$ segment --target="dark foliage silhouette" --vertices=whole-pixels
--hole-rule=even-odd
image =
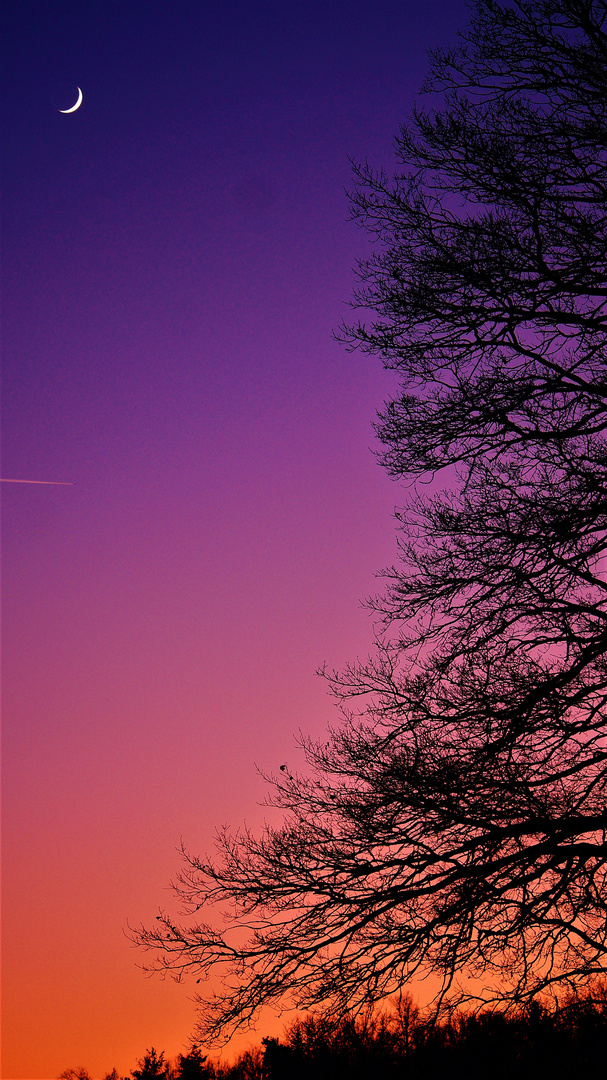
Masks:
[[[138,1061],[138,1068],[134,1069],[131,1074],[134,1080],[154,1080],[154,1078],[159,1078],[159,1080],[169,1080],[170,1074],[170,1069],[169,1064],[165,1059],[164,1051],[159,1053],[152,1047],[146,1051],[143,1058]]]
[[[583,1080],[603,1070],[607,1043],[607,1013],[604,989],[597,987],[597,1003],[574,999],[559,1009],[550,1011],[534,1003],[509,1016],[501,1012],[457,1015],[447,1022],[438,1025],[422,1020],[408,997],[401,998],[397,1009],[382,1013],[370,1012],[364,1016],[333,1019],[326,1016],[309,1015],[292,1023],[282,1039],[264,1039],[264,1080],[362,1080],[372,1076],[387,1080],[421,1080],[445,1076],[470,1080],[486,1080],[488,1075],[499,1080],[525,1080],[549,1075],[552,1080]]]
[[[407,1050],[394,1016],[369,1012],[363,1017],[348,1017],[337,1018],[310,1015],[296,1020],[288,1029],[282,1040],[264,1039],[264,1064],[265,1080],[304,1080],[308,1077],[342,1076],[357,1080],[373,1076],[391,1077],[401,1075]]]
[[[195,1046],[185,1055],[180,1054],[176,1061],[172,1076],[172,1080],[205,1080],[212,1075],[210,1071],[208,1062],[200,1047]]]
[[[343,330],[345,341],[379,356],[400,376],[402,391],[387,404],[377,426],[388,473],[412,484],[410,503],[399,512],[399,562],[386,573],[387,591],[372,602],[381,623],[377,649],[370,659],[329,677],[344,714],[326,743],[303,741],[308,771],[274,776],[271,803],[285,813],[282,826],[221,836],[218,860],[188,855],[176,889],[186,909],[179,921],[164,914],[136,940],[157,951],[157,966],[179,979],[226,972],[225,994],[200,998],[200,1037],[217,1037],[254,1018],[260,1006],[282,1000],[301,1007],[330,1006],[335,1016],[367,1008],[423,973],[438,979],[437,1008],[469,999],[513,1005],[588,983],[607,969],[606,855],[607,515],[605,427],[607,423],[607,64],[606,3],[589,0],[499,3],[479,0],[471,28],[452,51],[435,53],[427,88],[437,107],[416,112],[397,140],[401,172],[394,178],[359,167],[353,212],[376,242],[373,254],[361,264],[357,305],[372,312],[370,319]],[[202,905],[227,912],[222,928],[197,921]]]

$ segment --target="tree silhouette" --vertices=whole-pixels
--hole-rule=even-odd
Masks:
[[[387,1080],[425,1080],[429,1077],[461,1077],[470,1080],[486,1080],[487,1074],[499,1080],[510,1080],[515,1075],[523,1080],[545,1075],[557,1080],[584,1080],[602,1069],[607,1047],[607,1020],[603,988],[603,1001],[593,1002],[580,998],[552,1011],[534,1002],[507,1015],[498,1011],[475,1014],[457,1014],[441,1024],[433,1024],[421,1018],[406,995],[387,1011],[371,1010],[362,1016],[337,1018],[314,1014],[298,1018],[279,1039],[264,1039],[264,1080],[356,1080],[375,1076]]]
[[[437,95],[434,109],[417,110],[397,141],[401,172],[393,178],[359,167],[353,212],[375,241],[374,252],[362,264],[356,304],[374,314],[342,332],[347,343],[377,355],[401,377],[401,391],[386,405],[377,426],[389,474],[416,482],[399,519],[399,562],[386,573],[387,592],[373,601],[382,628],[373,657],[329,677],[344,714],[326,742],[303,741],[308,771],[274,776],[271,803],[284,812],[284,823],[256,834],[221,834],[218,860],[188,855],[176,889],[187,909],[182,922],[161,914],[156,927],[136,933],[140,943],[157,950],[157,966],[178,978],[226,971],[226,993],[200,999],[200,1035],[215,1036],[252,1019],[261,1005],[282,1000],[303,1007],[330,1004],[336,1015],[366,1007],[423,973],[439,978],[438,1005],[467,999],[516,1003],[589,982],[607,969],[605,708],[607,680],[606,540],[607,310],[607,5],[597,0],[517,0],[509,8],[491,0],[478,0],[472,25],[452,51],[434,53],[427,91]],[[197,922],[201,905],[226,910],[227,928]]]
[[[165,1060],[165,1056],[164,1051],[158,1053],[154,1047],[147,1049],[143,1058],[138,1060],[138,1067],[130,1072],[134,1080],[155,1080],[156,1077],[160,1080],[167,1080],[170,1075],[170,1066]]]
[[[179,1054],[176,1060],[173,1072],[173,1080],[207,1080],[207,1078],[214,1076],[214,1070],[211,1064],[207,1060],[200,1047],[195,1045],[186,1055]]]

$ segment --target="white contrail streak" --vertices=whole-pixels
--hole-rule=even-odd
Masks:
[[[30,484],[39,484],[59,486],[74,486],[74,482],[66,482],[44,481],[17,479],[0,478],[0,482]]]

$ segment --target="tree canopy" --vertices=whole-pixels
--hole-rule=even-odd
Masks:
[[[302,775],[273,776],[270,802],[283,812],[283,824],[260,833],[221,834],[216,860],[188,854],[176,888],[186,909],[179,923],[162,912],[154,928],[137,931],[137,941],[156,950],[157,966],[179,979],[226,972],[225,993],[200,998],[200,1034],[214,1037],[253,1019],[262,1004],[284,1002],[306,1008],[330,1004],[335,1013],[366,1007],[423,974],[438,978],[438,1002],[460,1002],[469,995],[508,1004],[590,983],[607,969],[607,739],[606,427],[607,423],[607,5],[597,0],[477,0],[471,25],[452,50],[434,52],[427,86],[429,106],[417,109],[397,140],[399,171],[392,178],[367,166],[357,168],[352,210],[373,241],[372,255],[360,263],[356,305],[371,314],[343,331],[344,341],[378,356],[400,376],[400,392],[387,403],[376,425],[389,475],[409,481],[410,497],[399,514],[399,555],[373,605],[382,622],[376,650],[369,660],[328,676],[344,714],[325,742],[303,741],[308,767]],[[224,926],[197,921],[202,905],[227,912]]]

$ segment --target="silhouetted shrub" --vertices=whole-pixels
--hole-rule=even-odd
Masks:
[[[169,1080],[170,1074],[170,1068],[168,1062],[165,1061],[165,1055],[163,1050],[159,1055],[153,1047],[147,1050],[143,1058],[138,1060],[138,1064],[139,1068],[132,1070],[131,1074],[134,1080],[164,1080]]]

